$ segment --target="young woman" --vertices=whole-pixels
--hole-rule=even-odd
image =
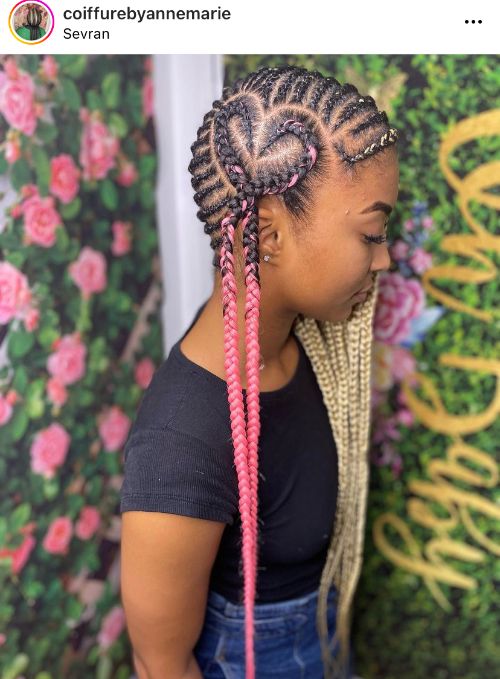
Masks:
[[[397,134],[370,96],[361,96],[355,87],[301,68],[264,68],[226,88],[199,128],[189,168],[200,216],[214,252],[214,290],[154,377],[144,396],[125,449],[125,476],[122,491],[122,596],[139,679],[215,678],[288,679],[351,676],[353,661],[349,640],[352,603],[361,565],[368,479],[368,445],[371,342],[378,273],[391,266],[386,241],[387,219],[397,200],[399,173],[396,146]]]

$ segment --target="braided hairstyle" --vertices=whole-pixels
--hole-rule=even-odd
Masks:
[[[26,25],[29,29],[30,33],[30,40],[37,40],[42,36],[40,27],[43,19],[43,17],[41,9],[35,6],[29,8],[26,21]]]
[[[378,111],[373,97],[362,96],[352,84],[341,85],[336,79],[293,66],[262,68],[224,89],[220,100],[214,101],[212,110],[206,114],[191,149],[193,156],[189,166],[195,201],[200,208],[197,214],[211,240],[211,247],[215,252],[212,265],[222,273],[225,364],[235,466],[237,472],[242,532],[242,553],[244,585],[246,678],[253,679],[255,673],[253,648],[254,622],[253,608],[255,598],[258,551],[257,547],[259,406],[259,321],[260,299],[258,215],[258,199],[267,194],[278,194],[296,222],[305,222],[316,182],[321,180],[331,159],[343,164],[347,176],[355,178],[355,164],[377,154],[397,141],[398,131],[389,126],[386,113]],[[247,390],[244,396],[241,385],[237,317],[237,282],[240,272],[246,288],[245,313]],[[326,625],[317,623],[322,635],[322,653],[327,673],[329,648],[324,638]],[[342,647],[342,657],[345,663],[347,649]],[[334,576],[329,565],[330,584]],[[238,227],[242,233],[235,237]],[[244,267],[239,270],[240,259]]]

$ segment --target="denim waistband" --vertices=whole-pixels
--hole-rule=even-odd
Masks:
[[[282,601],[274,602],[258,603],[254,604],[254,614],[255,618],[263,619],[303,612],[307,609],[316,606],[319,593],[319,588],[303,596]],[[207,603],[227,617],[239,619],[244,619],[245,615],[244,604],[234,604],[222,595],[210,589]],[[337,596],[337,591],[333,585],[328,594],[328,601],[336,600]]]

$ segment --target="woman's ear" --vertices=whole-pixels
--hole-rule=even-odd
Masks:
[[[267,254],[274,258],[280,252],[283,237],[284,221],[284,213],[283,206],[279,198],[275,196],[264,196],[259,202],[258,212],[259,230],[259,250],[261,258]]]

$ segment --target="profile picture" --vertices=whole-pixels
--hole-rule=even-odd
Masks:
[[[23,1],[18,3],[12,8],[9,20],[10,27],[16,38],[21,41],[27,43],[38,43],[43,41],[51,34],[53,27],[53,14],[49,7],[43,2],[27,2]]]

